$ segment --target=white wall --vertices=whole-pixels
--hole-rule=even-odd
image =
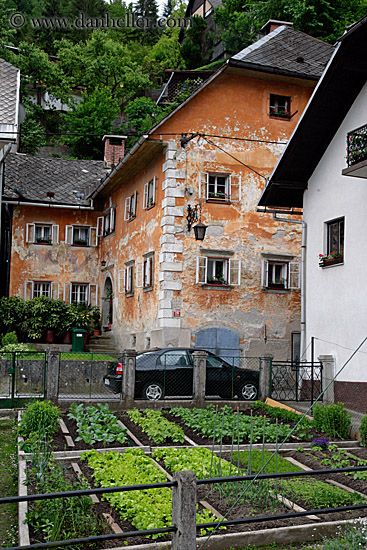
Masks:
[[[306,347],[310,342],[311,336],[339,344],[339,346],[315,340],[315,356],[322,354],[333,354],[336,359],[336,370],[338,370],[353,352],[343,347],[355,349],[367,335],[367,180],[353,177],[341,176],[341,170],[347,167],[346,158],[347,133],[367,123],[367,84],[359,95],[309,181],[308,189],[304,194],[304,219],[308,226],[307,233],[306,322]],[[319,267],[318,255],[326,252],[324,245],[324,222],[345,216],[344,263],[326,268]],[[338,377],[340,381],[367,381],[367,342],[354,359]],[[310,359],[310,347],[306,357]]]

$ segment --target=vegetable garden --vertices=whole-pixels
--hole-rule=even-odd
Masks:
[[[344,407],[316,409],[315,419],[303,418],[288,410],[271,408],[257,401],[251,410],[242,411],[228,407],[209,406],[205,409],[187,409],[180,407],[164,411],[134,409],[126,412],[111,412],[106,404],[91,406],[73,404],[63,416],[58,408],[48,402],[37,402],[28,406],[19,421],[20,457],[26,464],[28,494],[77,490],[134,486],[134,490],[78,497],[30,503],[26,521],[32,542],[44,542],[145,530],[169,528],[172,524],[172,487],[147,488],[146,484],[168,482],[178,472],[189,470],[195,473],[198,482],[196,519],[198,536],[222,535],[297,525],[320,524],[324,521],[339,521],[345,516],[337,509],[326,516],[315,514],[317,509],[367,505],[367,452],[355,442],[345,442],[349,419]],[[99,543],[105,548],[170,540],[171,534],[154,533],[149,536],[138,535]],[[329,471],[319,477],[300,474],[308,468]],[[352,472],[329,472],[334,469],[356,466],[366,469]],[[251,523],[232,525],[225,523],[238,518],[251,518]],[[348,512],[348,518],[364,516],[365,510],[358,509]],[[276,478],[245,478],[259,474],[277,474]],[[281,478],[287,471],[303,477]],[[217,482],[212,480],[236,477],[240,479]],[[308,515],[296,514],[302,511],[314,511]],[[265,524],[259,520],[265,516],[269,519]],[[337,442],[330,443],[330,436]],[[282,519],[274,518],[281,513]]]

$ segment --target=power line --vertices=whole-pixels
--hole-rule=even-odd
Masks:
[[[203,135],[199,135],[199,137],[203,137],[207,143],[212,145],[220,150],[239,163],[255,173],[266,181],[267,181],[267,177],[261,174],[251,167],[247,165],[235,157],[219,146],[210,140],[209,140]]]
[[[330,342],[317,337],[314,337],[316,341],[317,340],[326,343],[331,344],[329,345],[334,345],[341,348],[345,349],[349,351],[353,351],[354,349],[355,348],[350,348],[339,344],[334,342]],[[367,354],[367,352],[361,351],[357,352],[360,353]]]

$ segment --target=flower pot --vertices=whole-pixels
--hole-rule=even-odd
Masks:
[[[94,337],[102,335],[101,334],[101,330],[99,329],[94,329],[92,334],[93,334]]]
[[[54,343],[55,335],[55,334],[54,330],[47,330],[46,332],[46,336],[45,341],[50,344]]]
[[[66,344],[71,344],[72,342],[72,333],[69,331],[68,331],[64,333],[63,338],[63,343]]]

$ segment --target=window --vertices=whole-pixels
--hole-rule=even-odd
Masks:
[[[229,202],[239,202],[241,199],[241,176],[239,175],[220,174],[207,172],[201,172],[199,175],[199,197],[204,198],[209,201],[220,202],[224,203]]]
[[[270,108],[269,115],[272,117],[279,117],[287,119],[291,119],[290,102],[291,97],[272,94],[270,94]]]
[[[59,299],[59,289],[60,287],[58,282],[48,281],[43,281],[38,280],[34,281],[25,281],[24,286],[24,299],[26,300],[38,297],[45,296],[54,299]]]
[[[143,255],[144,261],[137,264],[136,275],[136,287],[142,287],[146,290],[152,290],[153,286],[153,262],[154,252],[150,252]]]
[[[28,223],[26,227],[26,242],[32,244],[58,244],[59,240],[59,225],[40,223],[34,222],[36,223]]]
[[[334,221],[327,223],[327,254],[336,257],[343,259],[344,243],[344,218],[341,218]]]
[[[125,269],[119,271],[118,276],[118,289],[120,293],[123,292],[128,296],[132,296],[134,292],[134,259],[125,264]]]
[[[33,290],[32,295],[33,293],[33,298],[43,296],[51,297],[51,282],[40,282],[34,281],[33,284]]]
[[[97,237],[105,236],[109,235],[115,231],[116,215],[116,206],[112,206],[104,212],[104,216],[97,219]]]
[[[300,288],[300,264],[296,262],[291,262],[289,256],[286,260],[283,256],[269,255],[263,260],[262,273],[262,287],[265,289],[283,290],[298,289]]]
[[[155,204],[155,195],[156,179],[154,176],[154,178],[144,185],[144,186],[143,209],[147,209],[152,208]]]
[[[203,284],[221,286],[227,285],[236,286],[240,285],[241,277],[241,260],[220,256],[216,257],[212,256],[197,256],[196,279],[196,283]]]
[[[66,226],[65,233],[65,243],[75,246],[97,246],[97,227],[81,226]]]
[[[88,293],[89,285],[86,283],[72,283],[71,286],[71,303],[75,303],[79,304],[82,303],[88,304],[89,300],[89,291]]]
[[[126,221],[130,221],[136,217],[136,207],[137,197],[137,193],[136,190],[133,194],[125,199],[125,211],[124,220]]]

